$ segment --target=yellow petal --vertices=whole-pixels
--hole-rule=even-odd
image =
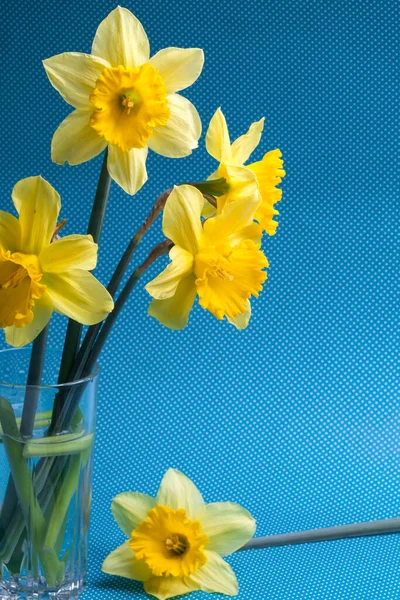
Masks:
[[[230,203],[226,204],[221,214],[215,216],[207,220],[204,225],[204,233],[209,244],[218,244],[223,240],[234,239],[236,233],[241,231],[245,227],[250,225],[252,221],[259,202],[257,196],[249,198],[242,198]]]
[[[189,577],[190,581],[198,585],[202,591],[210,593],[219,593],[235,597],[238,593],[238,583],[235,575],[230,565],[223,560],[217,553],[207,550],[205,553],[207,557],[207,563],[196,571]]]
[[[228,185],[228,193],[217,198],[218,212],[221,212],[226,204],[237,200],[241,198],[251,198],[252,202],[257,201],[259,204],[261,200],[256,176],[250,169],[244,166],[238,166],[222,163],[216,172],[207,179],[212,179],[224,177]]]
[[[147,154],[147,148],[138,149],[134,148],[127,153],[117,146],[110,146],[108,157],[108,171],[113,180],[128,194],[133,195],[137,193],[147,180],[146,162]]]
[[[166,600],[198,590],[199,586],[185,578],[168,576],[169,577],[152,577],[144,583],[144,588],[147,594],[154,596],[159,600]]]
[[[221,108],[218,108],[211,120],[208,129],[206,137],[206,146],[208,153],[220,162],[229,162],[231,159],[231,148],[228,128],[225,117],[222,112]]]
[[[69,52],[57,55],[43,61],[43,64],[51,84],[57,90],[67,103],[76,108],[89,109],[93,110],[93,106],[89,99],[95,87],[97,79],[101,76],[103,70],[109,66],[109,63],[97,57],[87,54]]]
[[[245,135],[241,136],[234,141],[232,145],[232,164],[238,165],[242,165],[247,161],[251,154],[258,145],[259,144],[264,126],[264,118],[263,118],[257,122],[254,122],[250,127],[248,131]]]
[[[179,246],[194,255],[198,252],[198,248],[202,245],[203,237],[203,230],[201,224],[201,215],[204,203],[204,198],[200,191],[193,187],[188,185],[183,185],[179,186],[175,186],[166,203],[164,211],[162,228],[165,236]]]
[[[149,306],[148,314],[158,320],[161,324],[170,329],[175,330],[180,330],[185,328],[188,322],[188,318],[196,296],[195,278],[191,275],[181,281],[177,288],[175,295],[170,298],[163,300],[152,300]]]
[[[78,322],[85,325],[93,325],[103,320],[113,308],[113,301],[110,295],[100,282],[90,273],[86,271],[78,269],[73,269],[68,272],[62,273],[45,273],[41,283],[47,286],[50,295],[54,304],[54,310],[69,317]]]
[[[102,571],[108,574],[115,575],[139,581],[145,581],[151,577],[152,573],[150,569],[144,561],[140,561],[135,558],[135,553],[129,546],[129,541],[127,541],[107,556],[102,565]]]
[[[202,213],[202,218],[207,219],[214,216],[217,212],[216,206],[212,205],[205,197],[204,201],[204,205]]]
[[[149,60],[150,53],[149,42],[143,27],[139,20],[127,9],[118,6],[102,21],[97,30],[92,47],[92,54],[107,61],[113,66],[117,67],[120,65],[135,68],[145,63]]]
[[[238,231],[234,233],[228,237],[228,241],[231,246],[235,246],[244,240],[250,240],[254,243],[257,248],[261,248],[262,234],[263,231],[261,225],[253,221],[251,224]]]
[[[53,309],[53,304],[49,295],[45,292],[40,298],[36,300],[33,309],[34,318],[29,324],[23,327],[19,327],[13,326],[5,328],[6,341],[10,345],[18,348],[26,345],[33,341],[41,332],[48,323],[51,317]]]
[[[147,518],[147,512],[156,506],[155,498],[138,492],[126,492],[118,495],[113,499],[111,507],[112,512],[115,519],[121,529],[127,537],[131,536],[132,532],[139,524]]]
[[[189,519],[197,520],[201,520],[204,514],[205,508],[204,501],[200,492],[193,482],[181,472],[175,469],[170,468],[164,476],[161,482],[156,499],[156,503],[176,510],[181,508],[185,509]]]
[[[240,331],[245,330],[247,327],[249,323],[251,316],[251,306],[250,301],[247,301],[247,305],[248,307],[246,311],[242,314],[240,314],[233,318],[227,317],[228,322],[233,325]]]
[[[202,70],[204,62],[204,55],[203,50],[196,48],[183,49],[174,47],[164,49],[160,51],[154,56],[149,61],[158,71],[162,77],[166,88],[167,94],[173,94],[190,86],[197,80]]]
[[[20,250],[21,238],[21,231],[20,224],[17,218],[10,214],[4,211],[0,211],[0,248],[6,251],[8,250],[12,252]]]
[[[198,140],[201,134],[201,121],[196,109],[190,101],[176,93],[167,97],[168,107],[170,110],[170,116],[166,125],[154,128],[153,134],[148,143],[150,149],[161,155],[172,158],[178,158],[187,156],[191,154],[192,150],[198,147]]]
[[[90,125],[90,121],[91,111],[75,110],[65,118],[54,134],[51,146],[51,157],[54,162],[61,165],[67,162],[71,165],[76,165],[87,161],[99,155],[107,146],[107,142],[101,137],[97,133]]]
[[[220,502],[206,505],[205,514],[202,521],[203,532],[208,536],[210,541],[207,545],[207,549],[218,553],[223,556],[233,553],[247,543],[254,535],[256,527],[256,522],[248,511],[239,505],[231,502]]]
[[[169,256],[172,262],[167,266],[165,270],[161,273],[153,280],[146,285],[146,290],[152,297],[160,300],[163,299],[169,298],[174,295],[179,284],[182,279],[192,272],[193,268],[194,258],[192,254],[183,249],[178,246],[174,246],[170,251]]]
[[[12,198],[17,211],[19,215],[19,219],[21,230],[21,251],[26,254],[38,255],[43,247],[49,244],[55,231],[57,220],[61,206],[59,194],[56,191],[46,180],[39,176],[35,176],[20,180],[14,187],[12,194]]]
[[[48,272],[60,273],[73,268],[77,269],[92,270],[96,267],[98,246],[95,244],[91,235],[71,235],[60,239],[45,247],[40,254],[39,259],[43,271]]]

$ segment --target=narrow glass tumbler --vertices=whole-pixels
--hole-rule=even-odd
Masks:
[[[31,352],[27,349],[0,351],[0,567],[1,571],[0,600],[43,600],[76,598],[85,587],[92,484],[92,465],[98,381],[98,370],[81,381],[57,385],[61,353],[47,350],[41,386],[26,386]]]

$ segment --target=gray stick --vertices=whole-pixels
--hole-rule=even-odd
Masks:
[[[400,532],[400,518],[394,518],[392,519],[380,520],[333,527],[302,531],[291,533],[254,538],[238,551],[245,550],[290,545],[309,543],[359,537],[367,536],[386,535]]]

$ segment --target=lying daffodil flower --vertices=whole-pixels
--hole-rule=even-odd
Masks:
[[[220,593],[233,596],[238,594],[238,583],[232,568],[220,557],[233,553],[249,541],[254,535],[256,524],[249,512],[237,504],[226,502],[205,504],[199,491],[192,481],[177,470],[169,469],[163,478],[156,498],[134,492],[120,494],[112,502],[112,512],[118,524],[129,540],[109,555],[104,562],[102,568],[103,572],[144,582],[145,591],[159,600],[164,600],[198,590]]]
[[[117,7],[98,27],[92,46],[92,54],[64,53],[45,60],[44,67],[51,83],[68,103],[76,109],[61,124],[54,135],[52,143],[52,160],[60,165],[67,161],[72,165],[83,163],[98,155],[108,146],[108,170],[112,178],[129,194],[134,195],[147,180],[146,163],[148,147],[161,155],[174,158],[188,156],[197,145],[201,132],[201,122],[195,107],[185,98],[175,93],[192,85],[200,75],[204,63],[203,51],[199,49],[168,48],[160,51],[150,59],[149,41],[141,24],[129,10]]]
[[[169,254],[172,261],[165,270],[145,287],[154,299],[149,306],[149,314],[171,329],[182,329],[187,325],[188,317],[197,294],[200,305],[221,320],[225,317],[239,329],[244,329],[247,325],[251,314],[249,300],[251,296],[257,297],[267,276],[264,269],[269,263],[260,248],[262,231],[260,226],[252,221],[259,202],[258,196],[243,198],[227,204],[220,214],[202,222],[201,217],[204,205],[203,195],[195,188],[188,185],[182,185],[174,188],[166,203],[163,218],[163,233],[175,244]]]
[[[226,120],[220,108],[215,113],[210,122],[206,138],[206,145],[208,153],[220,162],[218,170],[210,176],[210,180],[224,176],[230,187],[229,193],[218,198],[218,212],[221,212],[225,204],[253,193],[252,185],[255,179],[258,186],[261,201],[255,214],[255,218],[269,235],[273,235],[276,231],[278,223],[273,220],[274,215],[279,214],[273,205],[282,198],[282,190],[277,188],[285,174],[280,150],[276,149],[266,153],[261,161],[243,166],[259,143],[264,125],[264,119],[253,123],[246,134],[241,136],[231,144]],[[213,212],[208,205],[207,210],[207,216]]]
[[[59,195],[49,183],[40,177],[29,177],[18,182],[13,189],[12,198],[20,219],[0,210],[0,328],[4,328],[7,342],[12,346],[21,347],[31,342],[46,326],[54,310],[86,325],[98,323],[113,309],[113,300],[104,287],[89,271],[95,268],[97,260],[97,246],[90,235],[72,235],[53,241],[56,230],[57,220],[61,206]]]

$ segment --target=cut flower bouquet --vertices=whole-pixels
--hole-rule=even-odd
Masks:
[[[216,110],[206,133],[206,151],[219,162],[216,171],[201,180],[196,174],[191,182],[176,183],[160,194],[129,242],[107,286],[103,286],[93,274],[112,179],[128,194],[133,195],[146,183],[148,150],[174,159],[188,156],[198,145],[202,124],[196,108],[180,92],[193,84],[201,73],[204,59],[202,49],[167,48],[150,57],[149,43],[143,27],[132,13],[119,6],[99,25],[90,54],[68,52],[46,59],[43,64],[50,82],[73,109],[54,133],[50,151],[54,163],[77,165],[105,153],[86,235],[64,234],[68,229],[57,191],[41,176],[30,176],[16,183],[12,193],[16,215],[0,211],[0,325],[11,348],[22,348],[33,342],[32,352],[9,350],[2,353],[0,368],[7,375],[0,387],[1,464],[6,481],[0,515],[0,563],[2,567],[1,593],[3,598],[14,598],[15,594],[55,594],[59,598],[75,597],[84,587],[91,492],[91,471],[99,356],[121,311],[148,268],[162,255],[169,254],[170,264],[145,286],[150,298],[148,314],[164,326],[176,330],[186,327],[196,299],[199,305],[221,321],[242,331],[251,319],[251,301],[257,298],[267,277],[268,262],[262,247],[263,233],[274,236],[277,226],[275,205],[282,197],[278,186],[285,174],[279,149],[267,152],[262,160],[248,164],[249,157],[261,141],[264,119],[254,122],[246,133],[231,143],[227,124],[221,109]],[[164,571],[170,577],[190,577],[175,587],[176,593],[213,587],[199,580],[194,570],[174,572],[147,558],[143,540],[147,526],[139,525],[129,550],[144,560],[149,590]],[[53,311],[69,318],[61,360],[51,362],[57,375],[49,382],[45,376],[51,350],[46,351],[49,325]],[[121,285],[142,238],[161,214],[164,237]],[[181,519],[180,508],[165,501],[162,508],[152,507],[142,521]],[[168,533],[171,553],[184,556],[188,547],[183,547],[181,537]],[[243,544],[253,535],[253,527],[247,527],[245,535],[233,536],[230,548]],[[114,572],[116,554],[105,563],[105,569]],[[205,532],[198,545],[206,547],[211,534]],[[207,551],[198,550],[202,568]],[[224,593],[235,593],[235,587],[227,585]],[[158,598],[173,597],[160,591]],[[194,535],[197,526],[187,525]]]

